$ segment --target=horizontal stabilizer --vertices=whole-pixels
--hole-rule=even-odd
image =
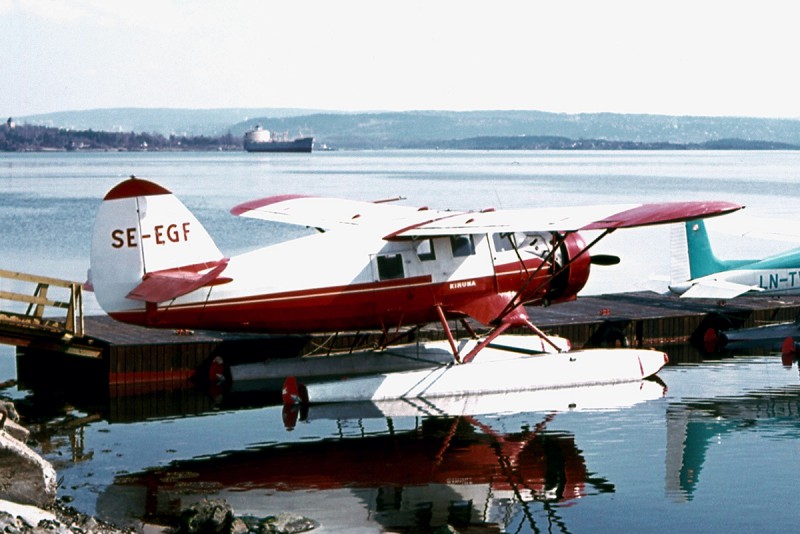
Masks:
[[[191,266],[155,272],[146,273],[141,283],[128,294],[127,298],[140,301],[158,303],[172,300],[214,282],[228,265],[229,259],[225,258],[216,262],[199,266]]]
[[[757,286],[751,286],[718,280],[706,280],[695,284],[681,295],[681,298],[705,298],[728,299],[741,295],[750,291],[762,291],[763,289]]]

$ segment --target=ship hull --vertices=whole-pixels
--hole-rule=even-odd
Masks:
[[[291,140],[293,141],[244,141],[244,149],[249,152],[301,152],[310,153],[312,150],[313,137],[307,137]]]

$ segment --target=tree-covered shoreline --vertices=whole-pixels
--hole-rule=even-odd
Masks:
[[[208,151],[225,150],[243,150],[243,140],[228,133],[222,136],[166,136],[156,133],[112,132],[88,130],[76,130],[27,125],[11,125],[7,122],[4,127],[0,127],[0,151],[9,152],[74,151]]]
[[[230,133],[219,136],[196,135],[192,136],[163,135],[158,133],[115,132],[88,130],[78,130],[32,125],[16,125],[10,120],[0,128],[0,152],[105,151],[243,151],[243,139]],[[455,139],[441,139],[409,141],[389,147],[401,149],[500,150],[734,150],[799,150],[800,146],[775,141],[746,140],[734,138],[712,140],[703,142],[635,141],[600,139],[575,139],[558,136],[515,135],[511,136],[486,136]],[[332,147],[342,149],[368,149],[357,142],[350,146]]]

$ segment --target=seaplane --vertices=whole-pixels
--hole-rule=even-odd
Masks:
[[[669,289],[683,298],[705,298],[728,299],[750,292],[779,295],[800,295],[800,247],[758,259],[721,259],[714,253],[704,221],[697,220],[674,226],[671,241],[671,268]],[[770,239],[799,240],[800,236],[789,233],[776,233],[773,228],[772,233],[750,232],[740,235],[764,236]],[[753,228],[758,222],[748,222],[746,226]]]
[[[671,268],[669,289],[683,298],[705,298],[728,299],[749,293],[768,295],[800,295],[800,247],[756,259],[722,259],[714,252],[704,220],[696,220],[673,226],[671,238]],[[736,329],[729,319],[721,317],[703,333],[702,348],[710,353],[726,350],[763,349],[779,351],[788,359],[797,354],[798,348],[796,340],[800,340],[800,317],[796,321]],[[752,218],[737,225],[736,235],[740,237],[753,237],[772,240],[795,242],[800,241],[800,236],[791,222]]]
[[[404,332],[432,322],[440,325],[446,339],[430,350],[447,349],[447,362],[430,368],[384,373],[323,384],[315,392],[288,376],[284,390],[284,402],[324,402],[446,396],[637,381],[657,373],[669,360],[663,352],[639,349],[572,349],[568,340],[547,335],[530,320],[525,306],[542,306],[573,300],[588,280],[591,264],[615,264],[619,258],[589,252],[603,237],[620,229],[681,222],[735,212],[743,206],[725,201],[696,201],[621,205],[456,211],[407,206],[400,202],[348,200],[298,195],[271,196],[233,206],[232,215],[305,226],[317,232],[227,258],[218,248],[207,231],[183,203],[164,186],[132,176],[110,189],[99,206],[93,230],[88,283],[104,311],[116,320],[148,327],[288,334],[373,330],[383,332],[376,354],[389,349]],[[467,318],[488,327],[488,333],[457,340],[449,323],[458,320],[468,327]],[[504,334],[511,328],[526,328],[532,335]]]

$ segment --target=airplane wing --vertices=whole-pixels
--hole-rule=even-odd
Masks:
[[[720,215],[741,209],[740,205],[721,201],[705,202],[699,201],[650,204],[629,204],[499,210],[489,209],[481,211],[447,211],[351,200],[291,195],[264,198],[240,204],[230,211],[235,215],[326,229],[366,226],[387,230],[386,240],[466,234],[479,234],[503,232],[603,230],[662,224]]]
[[[385,203],[296,195],[285,195],[264,198],[242,203],[230,210],[234,215],[328,230],[336,228],[354,228],[367,225],[385,227],[403,227],[441,216],[439,211]]]
[[[445,217],[402,229],[386,236],[385,239],[396,239],[473,233],[477,234],[503,232],[548,231],[610,230],[670,223],[725,214],[741,209],[740,205],[722,201],[693,202],[683,202],[594,206],[522,209],[518,210],[498,210],[452,214]]]
[[[681,294],[680,298],[701,298],[730,299],[746,293],[750,291],[763,291],[763,288],[714,279],[707,279],[705,280],[700,280],[692,284],[690,288]]]

